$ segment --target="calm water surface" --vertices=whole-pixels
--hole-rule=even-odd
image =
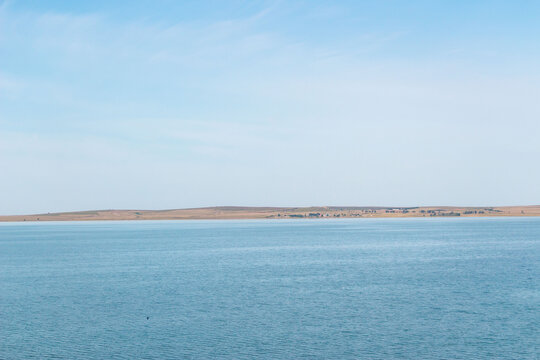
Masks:
[[[540,218],[505,218],[431,219],[380,219],[229,221],[46,223],[0,224],[0,359],[211,359],[297,359],[301,358],[334,359],[538,359],[540,355]]]

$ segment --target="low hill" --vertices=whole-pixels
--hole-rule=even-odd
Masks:
[[[6,222],[11,221],[81,221],[104,220],[173,220],[196,219],[258,219],[323,218],[354,218],[397,217],[453,217],[512,216],[540,216],[540,206],[514,206],[492,207],[450,207],[446,206],[434,207],[349,207],[328,206],[320,207],[247,207],[226,206],[222,207],[214,207],[162,210],[102,210],[21,215],[0,216],[0,221]]]

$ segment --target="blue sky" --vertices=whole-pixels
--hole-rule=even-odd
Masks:
[[[540,204],[540,45],[540,3],[535,1],[151,1],[3,1],[0,5],[0,214],[119,208],[155,209],[221,205],[288,206],[321,205],[497,205]]]

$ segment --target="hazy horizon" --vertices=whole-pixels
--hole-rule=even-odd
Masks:
[[[500,206],[540,204],[540,111],[540,46],[540,3],[492,1],[387,1],[302,2],[262,1],[199,2],[139,1],[122,2],[0,1],[0,202],[1,215],[108,209],[171,209],[216,206]]]

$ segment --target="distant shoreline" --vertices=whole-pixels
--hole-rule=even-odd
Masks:
[[[395,218],[418,217],[477,217],[540,216],[540,205],[526,206],[474,207],[433,206],[423,207],[349,207],[330,206],[312,207],[252,207],[230,206],[163,210],[101,210],[24,215],[12,215],[0,216],[0,222],[45,221],[91,221],[114,220],[210,220],[214,219],[218,220],[261,219],[297,219],[344,218]]]

